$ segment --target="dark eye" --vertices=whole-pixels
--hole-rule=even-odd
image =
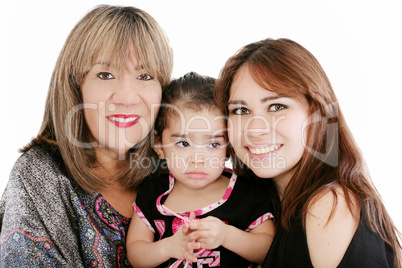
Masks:
[[[101,72],[97,74],[97,77],[103,80],[107,80],[114,79],[114,77],[111,73],[107,72]]]
[[[185,141],[179,141],[181,142],[177,142],[176,145],[183,148],[186,147],[190,146],[189,145],[189,143]]]
[[[209,146],[206,147],[211,148],[218,148],[220,145],[221,144],[217,142],[213,142],[207,145]]]
[[[242,115],[248,114],[251,112],[247,109],[242,107],[238,108],[237,108],[232,111],[233,114]]]
[[[137,79],[147,81],[155,79],[150,75],[148,74],[142,74],[138,76]]]
[[[269,106],[268,111],[276,112],[277,111],[287,108],[285,105],[279,104],[273,104]]]

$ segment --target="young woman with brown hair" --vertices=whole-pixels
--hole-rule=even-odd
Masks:
[[[152,170],[152,165],[140,162],[157,158],[151,147],[150,133],[160,105],[162,89],[169,83],[172,70],[172,52],[166,35],[157,22],[147,13],[137,8],[103,5],[95,8],[82,18],[70,33],[57,61],[50,84],[43,123],[38,135],[24,150],[24,154],[16,161],[0,204],[1,250],[1,265],[12,267],[38,266],[73,267],[103,267],[109,265],[116,267],[129,266],[125,251],[125,240],[137,187]]]
[[[273,182],[271,190],[277,196],[276,223],[278,230],[264,263],[264,267],[401,267],[401,247],[398,232],[387,212],[379,194],[372,183],[361,153],[347,126],[328,78],[319,63],[311,53],[295,42],[287,39],[266,39],[246,46],[228,60],[221,72],[216,91],[216,99],[221,109],[228,117],[228,129],[229,139],[233,147],[232,157],[235,172],[240,175],[255,175],[262,178],[270,178]]]

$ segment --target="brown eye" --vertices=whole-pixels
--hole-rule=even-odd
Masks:
[[[138,76],[137,79],[147,81],[155,79],[150,75],[148,74],[142,74]]]
[[[243,107],[239,107],[241,108],[237,108],[232,111],[233,114],[242,115],[248,114],[250,113],[249,110]]]
[[[107,80],[114,79],[113,75],[111,73],[107,72],[101,72],[97,74],[97,77],[103,80]]]
[[[285,105],[279,104],[273,104],[269,106],[268,111],[276,112],[277,111],[287,108]]]

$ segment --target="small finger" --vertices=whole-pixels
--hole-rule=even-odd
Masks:
[[[186,259],[191,262],[197,262],[197,258],[193,255],[189,253],[186,253],[185,256]]]
[[[185,234],[186,233],[189,231],[189,225],[186,221],[182,226],[182,230]]]
[[[203,237],[203,233],[205,232],[202,231],[195,231],[187,235],[187,240],[190,241],[195,241],[202,237]]]
[[[201,244],[198,242],[194,241],[189,243],[188,243],[187,247],[191,250],[201,249],[199,248],[201,248]]]
[[[196,215],[194,211],[191,211],[189,216],[189,220],[191,221],[195,221],[194,220],[196,217]]]

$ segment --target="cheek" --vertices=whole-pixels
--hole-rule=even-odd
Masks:
[[[187,157],[184,153],[178,153],[174,150],[164,149],[165,159],[168,165],[169,170],[182,170],[184,169]]]
[[[212,169],[223,169],[225,165],[226,159],[226,150],[222,149],[223,150],[219,150],[219,152],[212,152],[208,154],[205,155],[205,157],[207,161],[207,165]],[[218,172],[220,172],[219,170]]]
[[[239,126],[239,122],[230,118],[228,122],[228,137],[229,141],[232,145],[232,146],[236,147],[240,146],[241,142],[241,140],[242,126]]]
[[[99,121],[98,115],[99,113],[97,109],[90,109],[86,108],[88,109],[84,109],[84,118],[87,125],[91,131],[92,133],[97,127],[98,129]]]
[[[146,108],[149,112],[149,116],[150,114],[148,121],[152,124],[154,123],[158,113],[160,107],[161,101],[161,93],[155,93],[154,95],[150,96],[144,101],[146,106]]]

